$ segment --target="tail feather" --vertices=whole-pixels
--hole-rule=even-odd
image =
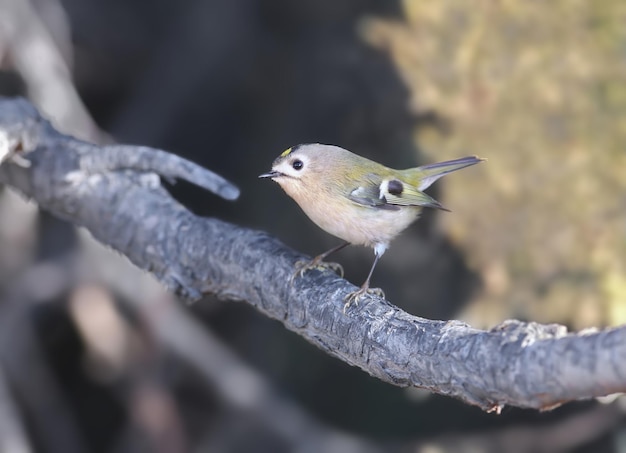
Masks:
[[[404,170],[409,178],[410,178],[419,191],[423,191],[431,185],[438,179],[447,174],[479,163],[485,160],[487,160],[476,156],[470,156],[448,161],[430,164],[415,168]]]

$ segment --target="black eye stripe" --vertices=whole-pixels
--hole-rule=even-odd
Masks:
[[[292,168],[299,171],[300,170],[303,168],[303,163],[301,160],[297,159],[292,162]]]
[[[389,181],[387,189],[390,194],[394,195],[398,195],[402,194],[404,188],[402,182],[398,180],[393,180]]]

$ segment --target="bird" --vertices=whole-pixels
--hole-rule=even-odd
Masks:
[[[389,246],[391,241],[417,219],[424,207],[448,211],[442,204],[423,191],[444,175],[485,161],[475,155],[403,170],[396,170],[351,152],[338,146],[316,143],[306,143],[288,148],[273,161],[270,171],[258,177],[272,179],[291,197],[317,226],[344,242],[308,261],[297,261],[292,279],[312,269],[332,269],[343,276],[343,269],[340,264],[323,261],[331,254],[351,244],[373,248],[375,256],[367,278],[358,290],[350,293],[345,297],[344,312],[352,304],[357,304],[367,294],[384,297],[384,292],[379,288],[370,288],[370,281],[376,265]]]

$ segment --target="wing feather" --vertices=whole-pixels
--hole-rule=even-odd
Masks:
[[[366,176],[362,184],[350,192],[349,199],[360,205],[377,209],[398,210],[403,206],[417,206],[435,208],[444,210],[448,210],[436,200],[405,181],[400,180],[396,178],[383,178],[379,176],[371,174]],[[390,191],[390,181],[392,184],[392,194]]]

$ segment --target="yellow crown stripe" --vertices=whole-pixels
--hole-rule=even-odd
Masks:
[[[280,155],[280,157],[284,157],[288,155],[292,152],[292,147],[291,147],[287,149]]]

